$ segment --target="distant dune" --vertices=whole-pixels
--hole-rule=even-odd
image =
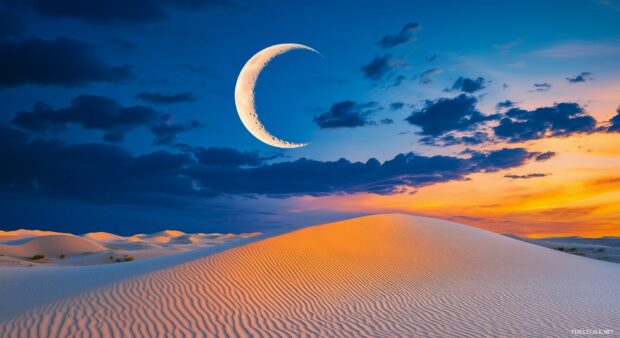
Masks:
[[[186,234],[180,231],[172,230],[166,230],[152,234],[141,234],[125,237],[106,232],[94,232],[78,236],[71,234],[46,231],[21,229],[14,231],[0,231],[0,267],[39,267],[83,265],[96,265],[130,261],[137,259],[152,258],[204,247],[222,244],[227,242],[259,235],[261,233],[235,234]]]
[[[535,238],[524,238],[508,235],[513,238],[519,239],[527,242],[567,253],[611,262],[620,263],[620,237],[582,238],[584,237],[565,237]]]
[[[0,252],[6,255],[19,256],[31,256],[37,254],[55,257],[62,254],[69,255],[75,254],[92,253],[100,252],[107,249],[99,244],[88,239],[68,234],[59,234],[57,235],[47,235],[36,237],[30,237],[9,242],[6,244],[0,244]]]
[[[0,318],[0,331],[3,337],[49,336],[54,337],[92,336],[97,337],[161,336],[260,337],[282,336],[351,337],[471,337],[490,336],[513,337],[568,337],[573,329],[611,329],[620,334],[620,265],[565,254],[475,228],[440,220],[402,215],[378,215],[306,228],[224,251],[179,265],[127,279],[46,304],[41,304],[9,318]],[[16,287],[10,292],[27,292]]]

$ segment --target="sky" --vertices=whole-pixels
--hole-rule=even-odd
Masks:
[[[523,1],[329,1],[155,0],[123,1],[35,0],[0,0],[0,207],[0,230],[31,228],[82,233],[98,230],[130,235],[173,228],[191,232],[223,232],[260,231],[320,223],[379,212],[400,212],[443,218],[494,231],[532,237],[565,236],[620,236],[620,106],[620,2],[613,0]],[[254,138],[242,125],[234,104],[235,81],[245,62],[261,49],[280,43],[301,43],[319,51],[295,50],[276,57],[258,77],[255,108],[268,131],[285,141],[310,143],[298,149],[276,149]]]

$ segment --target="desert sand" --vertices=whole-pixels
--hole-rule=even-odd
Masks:
[[[576,236],[572,237],[526,238],[513,236],[511,237],[552,249],[572,254],[611,262],[620,263],[620,237],[616,237],[612,236],[596,238],[585,238]]]
[[[376,215],[301,229],[268,238],[256,237],[214,248],[120,264],[39,269],[0,268],[0,337],[62,337],[203,336],[278,337],[285,336],[356,337],[470,337],[491,336],[514,337],[570,337],[572,329],[608,329],[620,334],[620,265],[567,254],[475,228],[440,220],[404,215]]]
[[[188,234],[175,230],[166,230],[152,234],[141,234],[125,237],[105,232],[88,233],[80,236],[66,233],[22,229],[13,231],[0,231],[0,266],[25,267],[37,267],[91,265],[117,263],[162,256],[200,248],[223,244],[231,241],[257,236],[261,233],[227,234],[206,234],[202,233]]]

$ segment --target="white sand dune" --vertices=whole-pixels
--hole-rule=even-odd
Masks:
[[[572,329],[611,329],[620,334],[620,265],[569,255],[478,229],[440,220],[401,215],[378,215],[307,228],[234,248],[172,267],[130,278],[32,308],[10,317],[0,317],[0,335],[4,337],[48,336],[53,337],[126,337],[185,336],[296,337],[300,336],[347,337],[471,337],[490,336],[513,337],[567,337]]]
[[[82,235],[82,237],[88,239],[96,241],[116,241],[125,240],[125,237],[106,232],[91,232],[93,233],[89,233]]]
[[[15,256],[31,256],[37,254],[41,254],[47,256],[72,255],[79,254],[100,252],[107,249],[103,246],[88,239],[68,234],[60,234],[56,235],[44,235],[36,237],[30,237],[11,241],[4,244],[0,244],[0,254]]]
[[[49,235],[64,234],[62,233],[50,231],[34,230],[19,229],[19,230],[8,231],[4,231],[0,230],[0,241],[7,241],[25,238],[30,237],[35,237]]]
[[[39,267],[96,265],[130,261],[163,256],[204,247],[224,244],[228,242],[253,237],[261,233],[231,234],[224,236],[220,234],[188,234],[175,230],[166,230],[152,234],[141,234],[125,237],[106,232],[93,232],[78,236],[66,233],[20,229],[22,230],[0,232],[0,267]],[[44,255],[44,258],[32,259],[36,256]]]

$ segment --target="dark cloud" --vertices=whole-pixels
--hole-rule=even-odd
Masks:
[[[86,129],[95,129],[107,132],[104,137],[107,141],[116,142],[122,141],[125,132],[140,126],[152,124],[158,121],[160,114],[151,108],[143,106],[123,107],[115,100],[107,97],[91,95],[81,95],[72,100],[68,107],[57,110],[46,104],[40,102],[34,105],[32,111],[20,111],[12,121],[13,124],[25,129],[37,132],[45,132],[66,129],[68,124],[77,124]]]
[[[504,113],[500,121],[499,125],[493,128],[496,136],[507,140],[511,142],[517,142],[538,139],[549,136],[566,136],[579,133],[588,133],[596,131],[596,120],[585,112],[577,103],[560,103],[550,107],[544,107],[529,111],[517,108],[513,108]]]
[[[398,45],[413,41],[416,39],[415,33],[420,29],[421,25],[418,23],[411,22],[406,24],[401,30],[401,31],[394,35],[387,35],[382,38],[378,43],[384,48],[392,48]]]
[[[403,83],[406,79],[407,81],[407,77],[401,74],[399,75],[397,75],[394,79],[391,85],[389,86],[393,87],[396,87]]]
[[[608,131],[611,132],[620,132],[620,106],[617,110],[617,115],[610,119],[610,126],[608,127]]]
[[[376,56],[374,60],[367,65],[360,68],[363,73],[365,78],[376,81],[380,81],[386,77],[394,70],[400,67],[404,63],[397,59],[391,54],[387,54],[383,56]]]
[[[455,133],[451,133],[440,136],[439,137],[427,136],[420,138],[419,141],[421,144],[433,146],[441,146],[443,147],[447,146],[460,145],[472,146],[482,144],[490,141],[490,137],[486,132],[474,132],[469,135],[456,135]]]
[[[16,126],[35,132],[41,133],[56,132],[67,129],[70,124],[76,124],[85,129],[101,130],[105,132],[103,137],[106,141],[116,143],[121,142],[124,138],[125,133],[139,127],[148,127],[155,137],[154,144],[169,144],[173,142],[178,134],[201,126],[199,122],[193,120],[187,124],[174,123],[172,115],[164,114],[150,107],[138,105],[123,108],[116,100],[108,97],[92,95],[82,95],[73,99],[68,107],[56,109],[42,102],[36,103],[30,111],[19,111],[11,122]]]
[[[437,68],[433,68],[431,69],[426,70],[419,74],[418,79],[418,81],[422,84],[427,84],[431,82],[431,77],[436,74],[441,74],[443,71]]]
[[[17,41],[6,39],[0,39],[0,78],[0,87],[18,86],[28,84],[75,86],[79,86],[89,82],[99,81],[108,82],[118,82],[131,77],[131,67],[127,65],[117,66],[110,66],[100,59],[95,52],[94,47],[89,44],[68,38],[59,38],[52,41],[48,41],[36,38],[31,38],[21,41]]]
[[[18,196],[27,196],[35,198],[71,199],[100,204],[177,206],[195,205],[203,199],[219,195],[267,195],[277,197],[308,195],[347,194],[362,192],[389,194],[400,192],[403,185],[417,188],[435,183],[464,179],[467,175],[478,172],[492,172],[522,165],[536,154],[522,148],[504,149],[488,152],[470,152],[468,157],[436,156],[427,157],[411,153],[398,155],[391,160],[382,163],[375,159],[362,163],[341,159],[335,162],[304,159],[265,165],[265,159],[255,154],[228,149],[214,148],[195,151],[193,156],[189,152],[177,153],[162,151],[141,155],[133,155],[118,146],[105,144],[67,144],[57,141],[31,140],[26,133],[7,126],[0,127],[0,191]]]
[[[321,129],[336,128],[345,128],[360,127],[372,124],[369,116],[381,109],[376,102],[360,103],[348,100],[336,103],[330,108],[330,110],[314,117],[314,121]]]
[[[477,98],[462,94],[453,98],[442,98],[435,101],[427,101],[425,107],[418,111],[414,111],[406,120],[411,124],[421,128],[419,134],[425,136],[438,137],[449,132],[456,131],[471,131],[484,122],[492,119],[496,119],[497,115],[487,116],[484,115],[476,109]]]
[[[390,110],[393,111],[399,110],[403,108],[405,104],[402,102],[394,102],[390,104]]]
[[[430,56],[427,60],[429,63],[434,61],[438,59],[439,57],[439,55],[438,54],[434,54]]]
[[[104,204],[172,206],[189,203],[191,199],[209,196],[203,191],[199,191],[193,188],[191,179],[182,175],[183,168],[192,163],[191,156],[184,154],[174,154],[162,151],[138,156],[134,156],[118,146],[103,144],[82,144],[70,145],[57,141],[30,140],[26,133],[4,126],[0,126],[0,160],[3,164],[0,168],[0,191],[29,197],[66,198]]]
[[[380,122],[382,124],[393,124],[394,122],[394,120],[390,118],[383,118],[385,119],[381,119]]]
[[[538,161],[545,161],[555,156],[556,154],[556,153],[552,151],[548,151],[546,152],[540,153],[540,154],[536,156],[535,160]]]
[[[400,154],[391,160],[381,163],[375,159],[370,159],[365,163],[353,162],[343,159],[333,162],[322,162],[303,158],[293,162],[284,162],[245,169],[237,168],[230,170],[206,167],[195,167],[189,170],[188,175],[198,181],[200,185],[211,190],[233,194],[259,194],[277,197],[286,197],[296,195],[348,194],[362,192],[381,194],[391,194],[399,192],[402,186],[420,187],[440,182],[463,179],[468,175],[475,172],[491,172],[523,164],[535,154],[521,148],[503,149],[486,153],[476,153],[470,158],[464,158],[445,156],[435,156],[429,157],[417,155],[412,153]]]
[[[164,20],[169,16],[169,9],[173,8],[191,11],[201,10],[216,6],[232,7],[236,5],[232,2],[227,0],[136,0],[132,1],[116,0],[98,0],[85,2],[81,0],[30,0],[26,1],[10,0],[6,2],[26,7],[38,13],[49,16],[74,18],[86,22],[96,24],[131,23],[140,23]]]
[[[514,102],[510,100],[504,100],[506,101],[499,102],[497,103],[496,108],[496,109],[500,110],[501,109],[513,108],[515,106],[515,102]]]
[[[24,30],[25,26],[18,18],[18,17],[10,13],[0,6],[0,38],[9,37],[21,34]]]
[[[577,83],[589,81],[594,79],[593,74],[590,72],[581,72],[581,73],[575,76],[571,77],[567,77],[566,80],[570,83]]]
[[[146,102],[158,104],[171,104],[187,102],[193,102],[197,100],[197,98],[194,94],[190,92],[186,92],[174,94],[167,94],[152,92],[142,92],[138,94],[137,93],[136,98],[140,99]]]
[[[457,91],[461,91],[465,93],[469,93],[470,94],[476,92],[485,88],[486,86],[486,80],[481,77],[474,79],[467,78],[460,76],[455,82],[452,86],[450,90]]]
[[[504,175],[505,178],[514,179],[512,180],[524,179],[528,179],[544,177],[548,176],[548,174],[540,173],[531,173],[523,175],[512,174],[508,174]]]
[[[471,156],[471,160],[476,163],[477,171],[488,172],[494,172],[514,167],[520,166],[528,160],[534,158],[541,153],[531,152],[524,148],[504,148],[502,149],[493,151],[489,153],[474,151],[467,151]]]
[[[534,91],[540,92],[544,92],[550,90],[551,88],[551,84],[547,83],[536,83],[532,86],[534,86]]]
[[[199,147],[192,150],[193,154],[199,163],[206,166],[215,167],[224,167],[228,168],[232,167],[251,166],[258,166],[265,163],[265,162],[273,159],[278,156],[262,156],[256,152],[243,152],[230,148],[220,148],[216,147],[206,148]]]
[[[171,117],[164,115],[162,121],[152,126],[150,130],[155,137],[153,144],[158,145],[167,145],[171,144],[175,141],[178,134],[200,127],[201,125],[199,122],[194,120],[189,122],[188,124],[184,124],[174,123]]]

